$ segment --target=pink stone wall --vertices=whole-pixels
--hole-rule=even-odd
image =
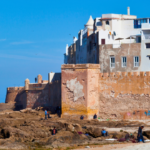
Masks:
[[[92,118],[95,113],[98,113],[98,82],[100,68],[99,65],[85,64],[87,65],[84,64],[80,65],[62,65],[62,75],[61,79],[62,79],[61,87],[62,99],[61,98],[62,106],[62,117],[69,117],[69,116],[73,117],[78,118],[82,115],[83,115],[87,118]]]

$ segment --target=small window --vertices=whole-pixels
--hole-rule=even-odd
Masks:
[[[89,45],[90,43],[90,50],[92,50],[92,42],[90,41]]]
[[[122,67],[126,67],[127,65],[127,58],[126,57],[122,57]]]
[[[150,43],[146,43],[146,49],[150,48]]]
[[[111,68],[115,68],[115,58],[116,57],[112,56],[110,58],[110,66]]]
[[[104,45],[105,45],[105,39],[101,39],[101,44]]]
[[[136,56],[134,58],[134,67],[139,67],[139,58],[140,57]]]
[[[109,25],[109,21],[106,21],[106,25]]]

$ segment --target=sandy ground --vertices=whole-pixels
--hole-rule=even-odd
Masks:
[[[100,147],[96,147],[92,148],[92,145],[90,148],[78,149],[75,150],[150,150],[150,143],[142,143],[138,144],[136,143],[133,143],[129,144],[115,144],[105,145]]]

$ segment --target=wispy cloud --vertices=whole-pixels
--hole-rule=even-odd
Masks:
[[[19,42],[12,42],[9,44],[16,45],[29,44],[34,43],[35,42],[29,41],[21,41]]]
[[[6,41],[6,39],[0,39],[0,41]]]
[[[15,59],[21,59],[22,60],[35,61],[33,62],[37,61],[35,62],[41,61],[39,62],[44,62],[51,63],[49,62],[54,63],[55,62],[56,63],[60,63],[62,61],[63,57],[62,58],[61,60],[60,57],[55,56],[54,58],[54,56],[50,58],[42,57],[31,57],[19,55],[7,54],[0,54],[0,58],[4,58]]]

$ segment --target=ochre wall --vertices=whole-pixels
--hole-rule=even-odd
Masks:
[[[94,64],[80,65],[73,65],[62,65],[62,85],[61,83],[62,90],[62,116],[66,117],[70,116],[78,118],[82,115],[90,119],[96,112],[101,119],[131,119],[135,120],[146,119],[150,119],[150,72],[129,72],[105,73],[99,73],[99,69],[98,65]]]
[[[99,73],[100,67],[98,63],[98,65],[86,64],[82,64],[78,65],[62,65],[62,75],[61,80],[62,78],[61,88],[62,100],[61,98],[62,106],[62,117],[69,117],[69,116],[73,117],[78,118],[82,115],[83,115],[87,118],[91,118],[96,113],[98,113],[98,83]]]
[[[24,87],[9,87],[8,89],[7,87],[6,100],[5,98],[5,103],[14,102],[16,102],[17,96],[23,89],[24,91]]]
[[[107,119],[111,118],[120,119],[136,119],[134,120],[141,119],[150,119],[150,112],[149,114],[150,106],[150,72],[130,72],[126,73],[126,72],[121,73],[117,72],[119,73],[110,73],[112,74],[104,73],[105,74],[100,73],[99,80],[99,117]]]

